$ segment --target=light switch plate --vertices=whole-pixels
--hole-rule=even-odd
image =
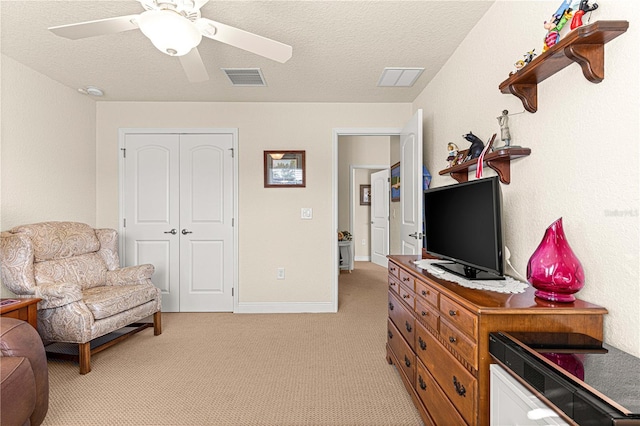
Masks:
[[[301,208],[301,218],[304,219],[312,219],[312,208]]]

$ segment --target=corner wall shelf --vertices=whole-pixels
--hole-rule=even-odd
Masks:
[[[527,156],[531,153],[531,148],[514,148],[502,149],[486,154],[483,162],[497,173],[501,182],[505,184],[510,184],[510,161]],[[449,174],[460,183],[468,181],[468,172],[477,169],[477,159],[473,159],[446,169],[440,171],[439,174],[444,175]]]
[[[505,94],[511,93],[521,100],[525,109],[533,114],[537,111],[537,84],[543,81],[574,62],[579,64],[586,79],[591,82],[598,83],[604,79],[604,45],[618,36],[627,31],[629,25],[628,21],[617,21],[597,21],[591,24],[579,27],[569,33],[555,45],[537,57],[529,64],[509,77],[499,85],[500,91]]]

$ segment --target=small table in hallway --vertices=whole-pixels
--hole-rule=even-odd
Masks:
[[[353,245],[353,241],[338,241],[339,249],[339,266],[340,270],[348,270],[350,273],[354,268]]]

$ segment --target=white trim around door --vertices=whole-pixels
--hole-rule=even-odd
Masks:
[[[125,157],[125,136],[128,134],[207,134],[211,133],[216,134],[231,134],[233,139],[232,147],[233,161],[233,237],[234,241],[233,258],[233,299],[234,313],[238,310],[239,297],[238,270],[239,245],[238,200],[238,128],[119,128],[118,159],[119,159],[118,168],[118,177],[119,223],[118,227],[119,235],[119,254],[122,263],[125,258],[124,253],[126,230],[124,222],[125,214]]]

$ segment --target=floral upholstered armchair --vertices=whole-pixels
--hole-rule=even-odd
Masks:
[[[19,297],[35,297],[43,299],[38,303],[38,331],[45,342],[64,342],[77,343],[81,375],[91,371],[90,359],[92,351],[90,341],[152,315],[154,319],[154,335],[161,335],[161,292],[150,280],[155,268],[150,264],[120,268],[119,264],[117,231],[110,229],[94,229],[84,223],[68,222],[45,222],[16,227],[0,235],[0,264],[2,283]]]

